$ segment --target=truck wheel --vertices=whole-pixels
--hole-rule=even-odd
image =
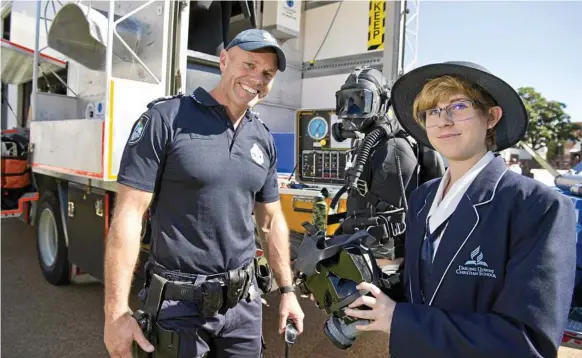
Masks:
[[[53,285],[64,285],[70,283],[69,274],[70,266],[68,260],[68,250],[66,244],[62,222],[59,209],[59,204],[56,195],[50,191],[45,191],[41,197],[35,217],[35,221],[37,244],[37,253],[41,270],[46,280]]]

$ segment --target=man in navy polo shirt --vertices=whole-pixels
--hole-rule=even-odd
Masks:
[[[285,70],[286,58],[276,41],[267,31],[252,29],[240,33],[220,54],[221,81],[210,93],[199,87],[191,96],[180,96],[153,102],[133,127],[121,161],[118,177],[119,187],[115,211],[107,244],[105,268],[105,344],[112,357],[131,357],[131,346],[134,339],[144,351],[152,352],[153,348],[129,313],[128,298],[134,269],[138,255],[143,214],[149,208],[151,216],[151,251],[148,265],[158,274],[169,280],[196,282],[247,266],[253,261],[255,250],[253,211],[259,229],[266,240],[265,251],[281,293],[279,332],[283,332],[287,318],[294,321],[300,334],[303,329],[303,314],[293,289],[290,265],[288,228],[280,205],[277,178],[277,158],[273,137],[251,108],[264,99],[272,87],[276,72]],[[261,339],[262,308],[260,297],[250,300],[241,300],[233,307],[212,317],[202,315],[200,308],[192,302],[164,299],[156,319],[162,329],[178,332],[180,338],[177,357],[217,356],[260,357],[262,348]]]

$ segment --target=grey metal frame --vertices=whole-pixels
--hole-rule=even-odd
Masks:
[[[383,51],[372,51],[366,53],[320,60],[316,61],[313,65],[308,62],[303,63],[303,78],[313,78],[348,73],[352,71],[355,67],[367,65],[382,70],[384,56]]]

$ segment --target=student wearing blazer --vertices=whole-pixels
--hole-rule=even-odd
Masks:
[[[397,358],[414,357],[495,357],[556,357],[566,323],[574,285],[576,229],[575,209],[571,201],[554,190],[532,179],[507,170],[505,162],[496,152],[514,146],[525,134],[528,122],[526,110],[518,94],[507,84],[478,65],[464,62],[448,62],[424,66],[405,74],[394,85],[392,91],[393,110],[401,124],[417,141],[436,150],[448,160],[449,166],[443,177],[427,182],[412,193],[409,203],[407,232],[405,241],[404,282],[406,302],[395,302],[370,283],[359,284],[359,289],[371,291],[372,295],[360,297],[345,311],[350,316],[371,320],[369,324],[357,328],[362,331],[383,331],[388,334],[390,355]]]

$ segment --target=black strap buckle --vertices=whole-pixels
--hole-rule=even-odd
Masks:
[[[396,222],[392,223],[391,221],[390,226],[390,230],[392,237],[397,237],[405,233],[406,229],[406,223],[404,222]]]

